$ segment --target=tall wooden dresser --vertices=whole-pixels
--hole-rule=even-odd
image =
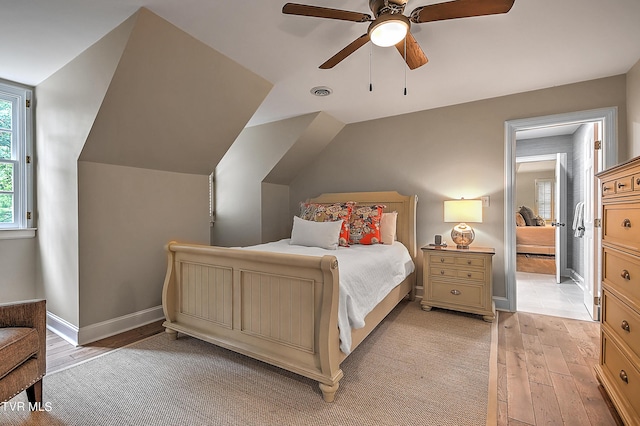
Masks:
[[[602,245],[603,249],[602,286],[601,347],[600,363],[595,369],[598,379],[607,392],[626,425],[640,425],[640,156],[630,161],[598,174],[602,192]]]

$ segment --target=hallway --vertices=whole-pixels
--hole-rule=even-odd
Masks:
[[[583,302],[583,291],[571,278],[563,277],[561,284],[556,284],[554,275],[520,272],[516,272],[517,285],[517,311],[541,314],[588,321],[592,320]]]

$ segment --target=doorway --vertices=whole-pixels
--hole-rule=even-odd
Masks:
[[[599,123],[600,130],[601,149],[598,153],[598,162],[589,172],[591,182],[595,181],[594,174],[615,164],[617,157],[616,122],[617,108],[604,109],[510,121],[506,122],[505,149],[506,180],[505,185],[505,263],[507,299],[508,311],[518,311],[518,299],[515,218],[514,213],[518,207],[516,201],[516,168],[517,140],[528,132],[530,135],[544,131],[549,132],[552,128],[557,132],[563,127],[571,125],[577,128],[590,123]],[[592,228],[590,244],[594,245],[594,249],[589,252],[594,261],[587,262],[585,268],[589,269],[589,273],[585,273],[582,295],[578,295],[590,304],[593,318],[598,319],[598,299],[600,288],[599,278],[600,274],[600,250],[596,246],[600,240],[598,236],[599,229]],[[563,270],[558,272],[560,276],[557,284],[554,276],[551,288],[556,291],[565,279],[576,281],[570,274]],[[571,224],[567,224],[565,218],[557,217],[565,225],[557,235],[575,232]],[[590,202],[594,211],[599,202],[596,196]],[[573,210],[574,204],[565,203],[565,208]],[[600,188],[596,184],[593,188],[594,193]],[[534,144],[539,150],[541,144]],[[591,211],[590,218],[596,217]],[[538,283],[537,289],[541,288],[542,284]],[[587,297],[586,293],[593,296]],[[564,200],[568,199],[565,195]]]

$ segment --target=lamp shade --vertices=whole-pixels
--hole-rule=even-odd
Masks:
[[[482,200],[471,199],[469,200],[461,199],[459,200],[450,200],[444,201],[444,222],[482,223]]]

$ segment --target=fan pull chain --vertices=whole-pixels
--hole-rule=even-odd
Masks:
[[[373,89],[372,84],[372,57],[373,47],[373,43],[370,43],[370,48],[369,67],[369,90],[371,93]]]
[[[405,60],[404,69],[404,96],[408,95],[407,94],[407,62],[406,64],[407,58],[407,41],[405,37],[404,44],[404,62]]]

